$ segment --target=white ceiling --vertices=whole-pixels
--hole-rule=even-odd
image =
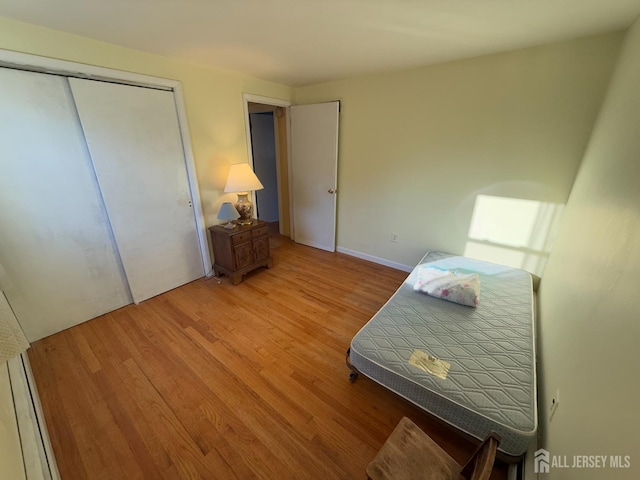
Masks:
[[[542,44],[627,28],[640,13],[640,0],[0,0],[0,15],[144,51],[177,58],[223,70],[233,71],[292,86],[307,85],[354,75],[408,68]]]

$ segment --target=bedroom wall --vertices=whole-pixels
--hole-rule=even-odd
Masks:
[[[630,455],[631,468],[622,470],[574,469],[553,470],[550,479],[640,479],[640,461],[638,407],[640,403],[640,384],[638,380],[640,325],[640,296],[638,292],[640,265],[640,64],[640,18],[627,34],[615,72],[565,211],[563,222],[539,290],[540,315],[539,326],[540,423],[542,436],[539,445],[554,455],[610,455]],[[560,404],[550,424],[548,412],[551,398],[556,389],[560,389]]]
[[[237,74],[215,70],[86,38],[0,17],[0,48],[20,52],[160,77],[179,80],[182,84],[206,225],[218,224],[216,217],[221,201],[235,201],[235,195],[223,194],[229,164],[248,161],[242,93],[246,93],[288,100],[292,99],[292,88]]]
[[[299,104],[341,100],[338,184],[338,246],[340,250],[399,267],[413,266],[428,249],[440,249],[523,267],[540,274],[562,210],[565,205],[619,51],[621,32],[382,75],[372,75],[295,89],[295,101]],[[391,242],[391,233],[397,233],[397,242]]]

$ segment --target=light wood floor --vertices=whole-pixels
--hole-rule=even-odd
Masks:
[[[253,271],[236,287],[228,281],[199,280],[135,306],[129,306],[34,343],[29,353],[62,480],[81,479],[365,479],[364,469],[402,416],[409,416],[459,461],[464,462],[474,446],[429,419],[418,409],[362,376],[351,385],[343,357],[352,337],[382,305],[406,277],[405,273],[340,254],[333,254],[294,244],[284,237],[272,238],[273,269]],[[494,470],[494,478],[505,478],[505,467]]]

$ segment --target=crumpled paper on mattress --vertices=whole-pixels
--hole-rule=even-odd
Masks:
[[[469,274],[443,270],[425,265],[420,265],[417,274],[417,279],[413,287],[415,291],[419,291],[431,296],[452,302],[468,306],[475,307],[479,304],[480,282],[478,274],[474,273]]]
[[[444,360],[436,358],[426,352],[415,349],[409,360],[409,364],[419,368],[441,379],[446,379],[451,365],[450,363]]]

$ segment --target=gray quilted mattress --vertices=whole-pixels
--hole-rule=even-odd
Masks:
[[[477,308],[463,306],[413,291],[418,266],[381,310],[356,334],[351,343],[351,362],[360,372],[453,426],[481,440],[492,430],[502,435],[500,451],[515,458],[524,454],[536,433],[537,422],[534,328],[534,299],[530,274],[522,270],[440,252],[429,252],[419,263],[431,263],[441,269],[467,273],[476,271],[481,279],[480,300]],[[423,364],[415,358],[426,359]]]

